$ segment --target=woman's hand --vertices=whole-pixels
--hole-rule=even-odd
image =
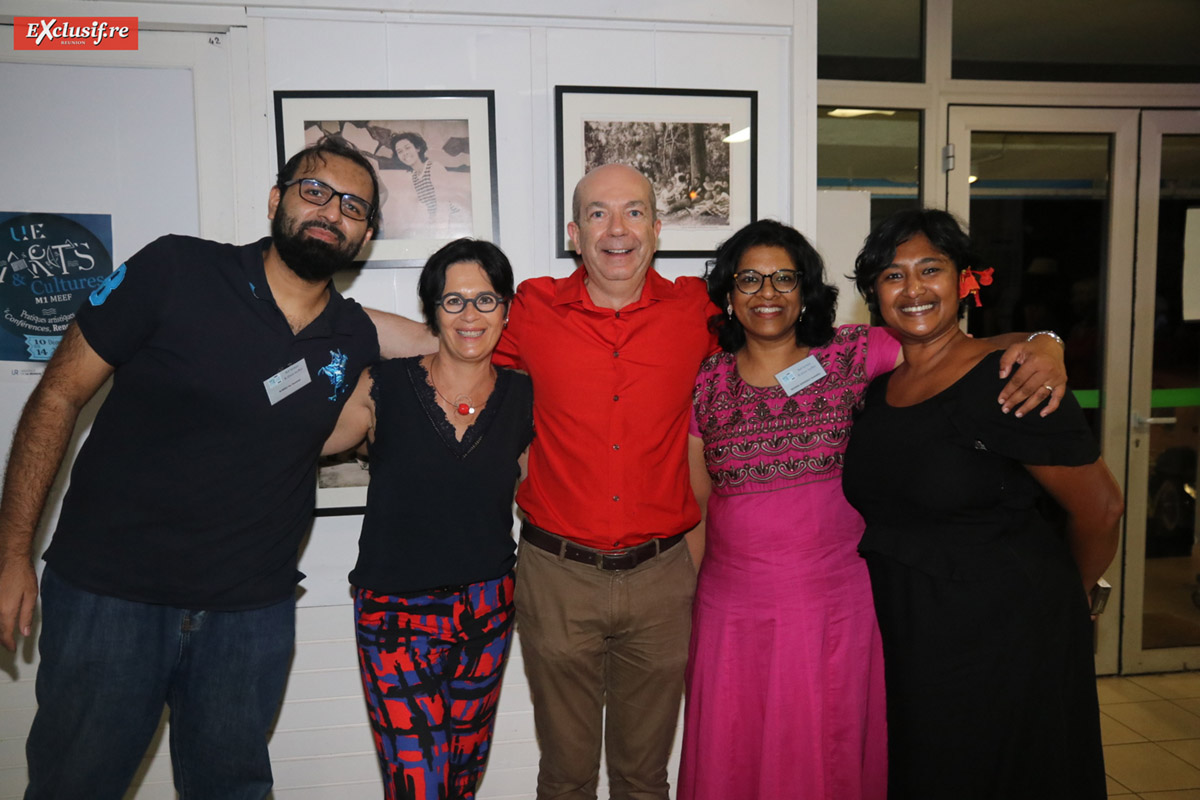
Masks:
[[[374,401],[369,393],[373,384],[369,367],[362,372],[353,392],[344,404],[335,427],[322,448],[321,456],[331,455],[347,451],[362,444],[374,430]]]
[[[1036,336],[1030,341],[1022,341],[1009,345],[1002,356],[1000,364],[1000,378],[1008,378],[1015,364],[1022,366],[1004,387],[998,398],[1005,414],[1016,408],[1015,416],[1020,417],[1033,410],[1044,401],[1047,401],[1039,414],[1044,417],[1056,410],[1066,392],[1067,376],[1062,345],[1050,335]]]

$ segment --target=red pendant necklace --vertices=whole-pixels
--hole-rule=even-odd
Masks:
[[[436,394],[449,406],[455,410],[459,415],[465,417],[475,414],[477,410],[469,395],[463,394],[458,395],[453,402],[443,394],[438,388],[433,373],[433,365],[437,358],[436,353],[431,359],[430,366],[428,371],[430,382],[434,389]]]

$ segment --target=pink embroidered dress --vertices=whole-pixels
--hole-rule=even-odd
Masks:
[[[780,798],[885,799],[887,786],[885,701],[882,651],[866,566],[856,549],[864,528],[863,520],[844,498],[841,485],[843,456],[855,412],[871,379],[893,368],[900,345],[882,329],[843,325],[829,344],[811,350],[827,374],[789,398],[779,385],[760,389],[740,379],[734,354],[718,353],[704,362],[694,388],[692,434],[703,438],[705,459],[713,486],[707,512],[707,544],[693,607],[693,627],[687,671],[687,701],[678,797],[682,800],[724,800]]]

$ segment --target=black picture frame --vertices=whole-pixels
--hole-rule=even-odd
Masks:
[[[656,255],[660,258],[710,257],[720,242],[745,225],[757,219],[757,91],[559,85],[555,87],[556,197],[559,258],[576,255],[565,228],[571,216],[571,195],[577,182],[589,168],[605,163],[627,163],[642,170],[654,187],[658,216],[663,222]],[[729,146],[725,151],[711,147],[714,142]],[[681,169],[681,158],[686,155],[690,166]]]
[[[456,237],[470,236],[499,244],[499,225],[494,94],[493,90],[423,90],[339,91],[302,90],[273,92],[278,164],[281,170],[288,157],[325,135],[337,136],[358,148],[376,166],[381,184],[381,231],[360,253],[360,266],[367,268],[421,267],[433,252]],[[414,144],[413,133],[427,144],[418,162],[424,185],[420,198],[417,172],[392,145]]]

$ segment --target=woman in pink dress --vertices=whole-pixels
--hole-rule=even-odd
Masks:
[[[841,491],[842,456],[855,410],[871,378],[895,367],[900,345],[883,330],[859,326],[833,327],[837,291],[824,283],[821,258],[799,232],[766,219],[747,226],[722,245],[708,279],[712,298],[727,311],[716,327],[723,351],[704,362],[696,383],[690,454],[698,496],[711,486],[706,519],[706,547],[695,598],[687,682],[687,705],[679,795],[680,800],[774,798],[886,798],[886,734],[882,652],[866,567],[856,550],[864,525]]]
[[[887,738],[882,650],[866,565],[856,550],[865,525],[841,492],[843,457],[855,413],[871,380],[898,365],[900,345],[885,329],[858,325],[834,327],[837,289],[825,284],[821,258],[798,231],[768,219],[745,226],[719,248],[708,278],[710,297],[726,312],[711,321],[723,351],[706,360],[696,381],[689,452],[693,486],[706,516],[705,548],[694,602],[679,799],[684,800],[752,800],[769,798],[883,800],[887,793]],[[1038,346],[1021,344],[1005,356],[1010,360],[1038,354],[1022,371],[1025,389],[1004,389],[1015,405],[1048,382],[1066,382],[1058,345],[1041,338]],[[1024,341],[1024,334],[1000,342]]]

